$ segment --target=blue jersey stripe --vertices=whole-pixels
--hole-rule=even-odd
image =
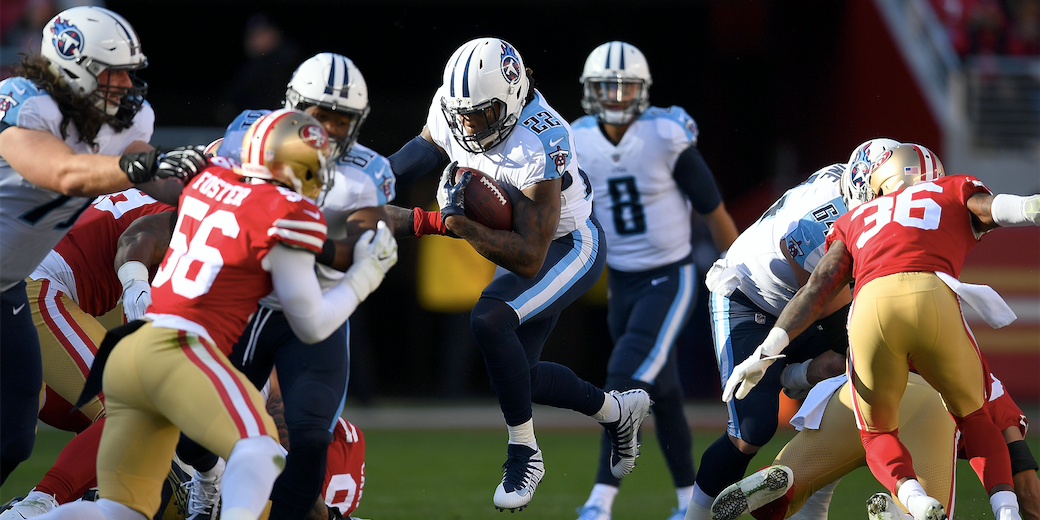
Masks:
[[[657,336],[654,346],[647,357],[633,375],[632,378],[652,385],[667,361],[675,341],[688,317],[694,297],[695,288],[693,284],[694,276],[692,263],[679,267],[679,275],[678,290]]]

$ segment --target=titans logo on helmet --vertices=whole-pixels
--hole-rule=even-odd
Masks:
[[[521,76],[520,63],[515,51],[511,46],[504,42],[502,43],[501,66],[501,70],[504,77],[511,85],[519,82]]]
[[[324,148],[328,143],[327,135],[325,133],[321,128],[315,125],[307,125],[300,129],[300,137],[306,142],[312,146],[319,149]]]
[[[58,18],[55,22],[51,30],[55,35],[52,42],[59,55],[65,59],[74,59],[84,44],[82,32],[76,27],[68,23],[68,21]]]

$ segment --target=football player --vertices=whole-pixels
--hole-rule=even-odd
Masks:
[[[162,256],[141,257],[125,245],[119,247],[122,240],[132,240],[128,228],[144,220],[146,215],[173,214],[175,208],[160,202],[132,187],[120,193],[99,197],[26,280],[31,312],[40,341],[43,364],[43,378],[47,393],[40,417],[47,424],[79,434],[65,446],[55,463],[36,487],[21,501],[0,515],[0,520],[29,518],[46,512],[60,504],[80,498],[94,481],[97,446],[104,423],[104,407],[101,397],[96,397],[77,411],[70,412],[82,389],[107,328],[97,318],[119,308],[119,302],[123,299],[126,317],[130,322],[142,315],[149,300],[149,266],[158,266]]]
[[[339,322],[331,335],[314,345],[292,329],[278,299],[272,295],[263,299],[231,354],[231,360],[259,389],[265,384],[273,367],[277,366],[286,410],[286,424],[293,449],[287,457],[287,464],[272,493],[272,520],[297,520],[304,517],[319,500],[325,455],[346,396],[349,368],[349,322]],[[301,63],[287,84],[284,107],[305,111],[322,123],[332,142],[329,163],[333,175],[330,189],[318,203],[328,225],[326,245],[318,256],[318,275],[323,289],[338,284],[350,263],[353,244],[367,230],[375,230],[378,222],[388,220],[383,206],[396,195],[395,179],[385,157],[356,142],[361,126],[370,111],[365,77],[348,57],[325,51]],[[222,461],[187,442],[177,450],[183,460],[197,468],[191,487],[190,520],[209,518],[216,501]],[[246,110],[231,123],[216,154],[234,158],[241,153],[242,136],[254,121],[270,111]]]
[[[0,292],[0,355],[0,396],[4,403],[0,421],[0,483],[4,482],[12,470],[32,453],[42,378],[40,348],[23,280],[37,267],[96,196],[115,192],[162,177],[184,177],[196,173],[205,162],[198,150],[188,149],[162,154],[148,146],[155,114],[143,98],[147,87],[134,73],[148,64],[135,31],[123,17],[106,9],[92,6],[67,9],[51,19],[43,29],[40,55],[27,55],[13,73],[17,75],[0,82]]]
[[[482,353],[508,429],[507,461],[492,501],[499,510],[520,510],[530,502],[545,470],[533,425],[532,402],[579,411],[600,421],[611,439],[610,468],[616,479],[626,476],[636,464],[638,429],[651,404],[645,389],[605,393],[560,364],[539,361],[540,353],[562,310],[590,288],[600,276],[605,262],[604,234],[592,212],[593,188],[573,155],[575,147],[570,126],[532,85],[532,72],[526,68],[519,52],[509,42],[496,38],[480,38],[465,43],[454,52],[444,69],[443,83],[434,96],[422,132],[390,158],[396,174],[407,180],[426,174],[445,157],[452,161],[442,174],[437,195],[441,212],[391,207],[396,233],[449,233],[465,240],[499,268],[471,312],[471,329]],[[512,230],[492,230],[464,216],[463,193],[472,173],[466,172],[455,182],[457,166],[472,167],[494,178],[507,192],[513,205]]]
[[[279,110],[258,119],[245,134],[241,166],[226,158],[212,158],[209,166],[183,189],[171,245],[153,281],[152,302],[144,318],[113,332],[124,337],[109,351],[102,347],[92,372],[102,373],[108,415],[98,456],[99,501],[67,503],[39,518],[130,520],[153,516],[159,508],[161,489],[181,431],[227,461],[221,489],[222,519],[258,519],[284,463],[284,452],[275,439],[277,433],[258,390],[226,359],[261,297],[276,292],[292,330],[303,340],[314,344],[332,334],[366,296],[374,290],[397,259],[397,246],[385,224],[357,241],[353,265],[337,285],[323,293],[314,272],[314,256],[321,251],[326,235],[325,219],[313,200],[321,197],[331,175],[326,165],[329,147],[328,136],[315,118],[296,110]],[[111,353],[107,367],[99,360]]]
[[[698,127],[681,107],[660,108],[649,105],[650,69],[642,52],[630,43],[614,41],[597,46],[588,56],[580,80],[583,86],[582,106],[588,115],[572,123],[577,158],[587,173],[597,197],[594,209],[608,242],[607,261],[609,292],[608,323],[614,347],[610,357],[605,389],[644,388],[653,400],[656,432],[675,486],[679,504],[669,520],[682,520],[692,495],[695,477],[691,437],[683,406],[684,399],[678,372],[674,342],[695,307],[697,284],[691,241],[691,210],[695,210],[704,217],[718,251],[725,252],[739,233],[724,205],[711,172],[697,148]],[[579,520],[609,520],[620,482],[609,470],[610,439],[602,437],[600,460],[593,491],[580,511]]]
[[[839,163],[819,169],[805,181],[789,190],[734,241],[725,258],[717,260],[706,276],[716,356],[722,381],[726,381],[733,368],[733,360],[745,357],[765,338],[773,322],[821,258],[827,232],[835,220],[846,211],[839,180],[847,165]],[[847,344],[844,324],[852,294],[846,289],[826,312],[826,316],[794,342],[788,368],[782,362],[768,372],[756,392],[744,400],[732,402],[728,408],[728,430],[703,452],[686,520],[709,520],[711,504],[723,490],[742,479],[752,458],[773,436],[778,425],[779,393],[783,387],[782,376],[816,382],[831,375],[807,373],[808,361],[830,350],[837,352],[841,369]],[[875,150],[886,149],[898,143],[890,139],[875,139],[863,144]]]
[[[855,279],[856,305],[849,317],[850,360],[848,369],[857,424],[871,473],[918,518],[947,518],[942,503],[927,494],[918,481],[908,453],[898,436],[898,406],[906,386],[909,362],[939,392],[963,435],[965,451],[989,495],[995,518],[1019,520],[1019,507],[1012,482],[1010,458],[997,425],[983,407],[987,394],[984,365],[971,332],[964,327],[959,298],[973,306],[991,325],[1002,326],[1014,319],[1014,314],[991,288],[960,283],[957,279],[966,255],[985,233],[1000,226],[1040,225],[1040,196],[993,195],[978,179],[967,175],[943,176],[942,164],[934,154],[920,145],[900,145],[883,155],[851,163],[842,180],[842,191],[851,211],[836,221],[827,240],[827,251],[804,288],[790,301],[761,345],[732,371],[724,392],[724,401],[746,396],[789,342],[788,338],[805,330],[839,289]]]

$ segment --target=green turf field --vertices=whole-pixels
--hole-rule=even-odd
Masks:
[[[597,430],[540,430],[537,435],[546,460],[546,475],[531,505],[516,517],[493,509],[491,498],[501,476],[500,465],[504,461],[506,437],[504,430],[439,431],[392,431],[366,430],[366,481],[361,505],[354,515],[375,520],[526,518],[544,520],[575,520],[575,509],[583,504],[593,483],[599,438]],[[676,505],[676,497],[654,435],[645,435],[637,469],[625,481],[614,509],[615,520],[665,519]],[[70,435],[50,428],[41,427],[33,457],[18,468],[0,490],[0,502],[29,490],[51,464]],[[830,509],[830,519],[865,519],[864,502],[872,493],[883,490],[864,467],[842,479]],[[986,496],[967,463],[962,461],[958,474],[956,518],[977,520],[992,517]],[[751,464],[752,470],[768,464],[791,434],[782,430]],[[720,432],[694,432],[695,461]],[[1040,453],[1040,439],[1032,435],[1029,440],[1034,453]]]

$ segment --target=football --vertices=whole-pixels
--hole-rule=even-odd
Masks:
[[[473,173],[464,194],[464,210],[467,217],[492,229],[501,230],[512,230],[512,204],[506,191],[491,177],[476,169],[465,167],[460,167],[456,170],[454,182],[458,182],[462,175],[467,171]]]

